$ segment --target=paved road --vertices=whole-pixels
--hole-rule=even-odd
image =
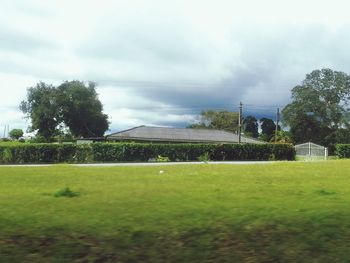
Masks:
[[[71,164],[72,166],[87,167],[104,167],[125,166],[157,166],[178,165],[190,165],[188,164],[197,165],[204,164],[204,162],[165,162],[163,163],[159,162],[157,163],[102,163],[80,164]],[[218,165],[223,164],[237,165],[258,164],[269,164],[276,163],[273,161],[225,161],[217,162],[211,161],[213,162],[209,162],[206,164],[214,164]],[[52,166],[56,164],[22,164],[20,165],[0,165],[0,167],[43,167]]]

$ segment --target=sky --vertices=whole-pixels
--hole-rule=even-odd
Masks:
[[[272,117],[277,107],[282,107],[290,102],[291,89],[302,82],[306,74],[316,69],[327,68],[350,73],[350,17],[348,13],[350,5],[347,1],[281,0],[249,0],[243,1],[227,0],[171,0],[113,0],[85,1],[75,0],[0,0],[0,135],[5,125],[26,130],[29,123],[17,107],[26,97],[26,90],[40,81],[55,85],[67,80],[93,81],[97,83],[97,92],[111,123],[109,133],[141,125],[183,127],[198,120],[198,114],[203,110],[212,109],[237,111],[241,100],[244,114]]]

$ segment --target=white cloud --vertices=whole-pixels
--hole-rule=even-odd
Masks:
[[[274,0],[222,1],[148,0],[135,1],[107,0],[103,1],[33,0],[24,1],[4,0],[0,12],[0,64],[1,98],[0,126],[8,123],[24,128],[26,124],[17,109],[20,101],[24,99],[26,88],[41,80],[54,84],[73,79],[96,81],[105,112],[111,116],[113,130],[141,124],[172,125],[183,125],[192,120],[193,114],[208,107],[232,108],[241,100],[246,104],[251,104],[257,109],[259,105],[280,105],[288,102],[290,89],[301,82],[306,73],[318,68],[329,67],[350,73],[348,46],[350,42],[350,17],[348,13],[349,5],[347,1],[337,0],[331,2],[310,0],[280,1]]]

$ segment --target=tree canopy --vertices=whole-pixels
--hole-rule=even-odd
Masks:
[[[237,132],[238,130],[238,122],[239,116],[238,112],[220,111],[208,110],[206,111],[202,111],[200,117],[200,121],[197,123],[189,125],[188,128],[201,128],[214,129],[225,130],[233,132]]]
[[[320,70],[315,70],[308,74],[302,84],[297,86],[292,89],[292,102],[285,107],[282,112],[283,120],[284,124],[290,127],[290,131],[294,140],[298,143],[312,141],[323,145],[330,146],[337,142],[342,142],[337,140],[343,136],[344,130],[349,132],[348,128],[350,119],[349,113],[350,85],[350,77],[346,73],[329,69],[322,69]]]
[[[20,108],[32,122],[29,131],[37,131],[37,135],[48,141],[53,137],[61,133],[60,130],[63,127],[68,127],[70,132],[77,137],[98,137],[103,136],[109,125],[108,120],[108,116],[102,112],[103,107],[95,90],[95,84],[90,82],[87,86],[81,81],[65,82],[57,87],[41,82],[27,90],[27,99],[21,102]]]
[[[17,140],[23,136],[23,134],[24,134],[22,129],[12,129],[9,133],[10,138],[16,140]]]
[[[27,93],[27,99],[21,102],[20,106],[20,110],[25,113],[27,118],[31,120],[31,124],[28,129],[30,132],[37,131],[37,135],[42,137],[47,140],[51,137],[57,134],[57,127],[61,121],[58,114],[57,93],[56,88],[49,84],[42,82],[40,82],[33,87],[28,88]]]
[[[268,118],[262,118],[260,119],[261,127],[261,138],[266,141],[270,141],[273,136],[275,135],[276,129],[276,125],[274,121],[272,119]],[[282,129],[280,128],[282,127],[278,126],[278,130]]]
[[[281,130],[280,130],[276,132],[278,133],[276,135],[276,133],[271,137],[270,142],[287,143],[293,143],[293,141],[290,135],[290,132],[285,131]]]
[[[60,108],[60,115],[64,123],[69,129],[73,136],[78,137],[101,137],[108,128],[108,116],[102,113],[103,107],[95,90],[95,85],[92,81],[86,86],[82,81],[72,81],[70,82],[66,82],[60,85],[57,89],[58,101]]]
[[[252,136],[250,137],[256,138],[259,136],[258,129],[258,125],[259,127],[257,120],[254,116],[248,115],[250,116],[245,117],[243,121],[244,131],[245,135]]]

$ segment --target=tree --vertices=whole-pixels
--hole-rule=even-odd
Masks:
[[[95,89],[95,85],[93,82],[89,82],[87,86],[82,81],[70,81],[62,84],[57,88],[58,92],[58,100],[60,107],[60,114],[64,123],[69,129],[73,136],[78,137],[102,137],[107,129],[108,130],[109,125],[108,120],[108,116],[102,112],[103,108],[102,104],[99,100]]]
[[[287,143],[293,143],[293,141],[291,137],[289,132],[281,130],[277,131],[277,135],[276,133],[271,137],[270,142]]]
[[[265,140],[266,141],[270,141],[273,135],[275,134],[276,130],[276,125],[272,119],[266,118],[262,118],[261,120],[260,118],[261,126],[261,139]],[[278,130],[280,130],[280,126],[278,126]]]
[[[21,102],[20,107],[21,111],[26,114],[26,118],[31,119],[31,126],[29,127],[29,131],[32,132],[37,130],[37,135],[44,138],[48,142],[57,132],[57,127],[60,122],[57,111],[58,107],[57,100],[57,89],[51,85],[47,84],[43,82],[39,82],[36,86],[28,88],[27,93],[27,100]]]
[[[251,137],[256,138],[259,136],[258,129],[258,124],[257,119],[253,116],[246,116],[243,121],[244,131],[246,135],[250,135]]]
[[[337,143],[350,144],[350,124],[345,124],[344,127],[341,128],[337,130],[336,135],[336,141]]]
[[[12,129],[9,133],[10,137],[15,140],[17,140],[23,136],[23,134],[24,134],[22,129]]]
[[[327,146],[333,146],[341,136],[338,133],[349,125],[350,120],[349,115],[350,83],[350,76],[343,72],[335,71],[329,69],[324,69],[320,70],[315,70],[308,74],[302,84],[297,86],[292,89],[292,102],[285,107],[282,112],[284,124],[290,127],[290,131],[296,143],[311,141]]]
[[[203,123],[196,123],[192,124],[190,124],[186,127],[188,128],[195,129],[208,129],[208,127]]]
[[[239,116],[238,112],[220,111],[208,110],[206,111],[202,111],[200,117],[200,122],[198,123],[189,125],[188,128],[203,128],[212,129],[225,130],[233,132],[237,132],[238,130],[238,120]]]
[[[68,127],[71,134],[77,137],[98,137],[103,136],[104,132],[108,129],[108,116],[102,112],[103,108],[101,103],[98,99],[94,83],[89,83],[87,87],[83,82],[77,81],[65,82],[57,87],[40,82],[34,87],[29,88],[27,94],[27,99],[21,102],[20,108],[31,121],[31,125],[28,131],[37,131],[37,137],[41,138],[45,141],[51,141],[54,136],[62,136],[62,132],[65,127]]]

